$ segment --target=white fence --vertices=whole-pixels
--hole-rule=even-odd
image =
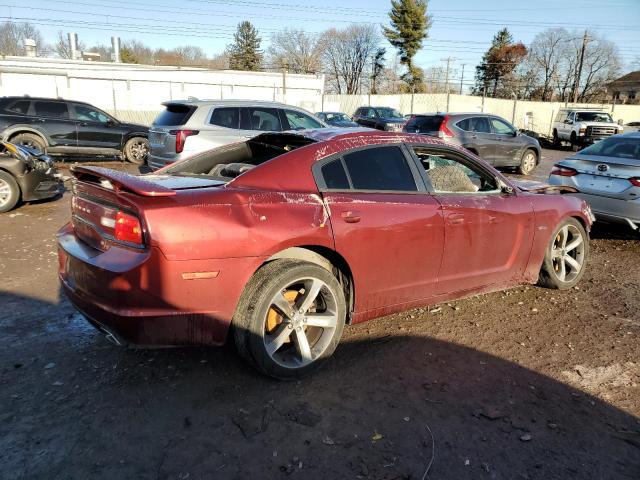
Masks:
[[[516,127],[534,131],[542,135],[551,135],[554,116],[565,104],[556,102],[535,102],[512,99],[498,99],[448,94],[360,95],[324,95],[324,76],[287,74],[268,72],[215,71],[192,68],[168,67],[17,57],[0,58],[0,95],[23,95],[64,98],[89,102],[113,114],[121,120],[146,124],[150,124],[161,109],[164,101],[188,98],[274,100],[304,108],[312,112],[323,111],[340,111],[351,115],[360,106],[387,106],[397,108],[402,114],[436,112],[484,112],[499,115],[514,123]],[[640,105],[604,105],[584,104],[577,107],[601,107],[623,122],[640,121]]]

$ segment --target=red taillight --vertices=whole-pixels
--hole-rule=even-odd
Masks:
[[[183,151],[186,139],[189,136],[196,135],[200,132],[197,130],[170,130],[169,133],[176,136],[175,149],[175,153],[180,153]]]
[[[635,186],[638,187],[640,187],[640,177],[632,177],[634,178],[629,178],[630,183]]]
[[[125,213],[119,210],[116,215],[114,230],[114,236],[115,240],[137,245],[141,246],[143,245],[141,225],[139,219],[134,216]]]
[[[453,138],[454,134],[448,127],[449,116],[448,115],[443,118],[441,125],[440,123],[440,125],[438,133],[438,137],[441,138]]]
[[[568,177],[577,175],[578,173],[576,170],[568,167],[558,166],[560,165],[555,165],[550,173],[551,175],[555,175]]]

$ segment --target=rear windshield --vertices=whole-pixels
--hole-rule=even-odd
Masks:
[[[414,117],[407,122],[406,127],[406,131],[411,132],[423,133],[424,132],[431,132],[438,131],[442,122],[445,117],[438,115],[431,116],[418,116]]]
[[[636,137],[609,137],[580,151],[579,155],[594,155],[611,157],[629,159],[640,161],[640,138]]]
[[[402,118],[402,114],[396,110],[392,108],[386,107],[382,107],[380,108],[376,108],[375,110],[380,118]]]
[[[191,115],[195,107],[177,104],[171,104],[166,106],[166,109],[158,115],[153,124],[157,126],[180,126],[185,124]]]

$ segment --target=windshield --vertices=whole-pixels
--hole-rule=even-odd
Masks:
[[[377,108],[375,109],[379,117],[386,118],[402,118],[402,114],[396,110],[392,108]]]
[[[607,123],[613,123],[613,120],[610,114],[601,112],[576,112],[576,121],[594,122]]]
[[[594,155],[630,159],[636,160],[640,161],[640,138],[636,137],[630,137],[619,136],[615,137],[610,137],[599,142],[580,151],[580,155]]]
[[[347,114],[342,113],[326,113],[326,120],[329,121],[346,121],[348,122],[352,120],[346,115]]]

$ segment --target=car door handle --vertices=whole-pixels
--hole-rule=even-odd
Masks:
[[[477,135],[472,135],[471,138],[473,139],[477,139],[478,138]]]
[[[342,211],[341,216],[346,223],[356,223],[360,222],[361,219],[360,212],[354,211]]]
[[[46,123],[46,119],[44,118],[36,118],[35,121],[44,123],[45,121]]]
[[[86,126],[89,124],[86,122],[80,122],[79,125],[82,126]]]
[[[448,219],[450,224],[455,225],[464,223],[464,215],[462,214],[449,214]]]

